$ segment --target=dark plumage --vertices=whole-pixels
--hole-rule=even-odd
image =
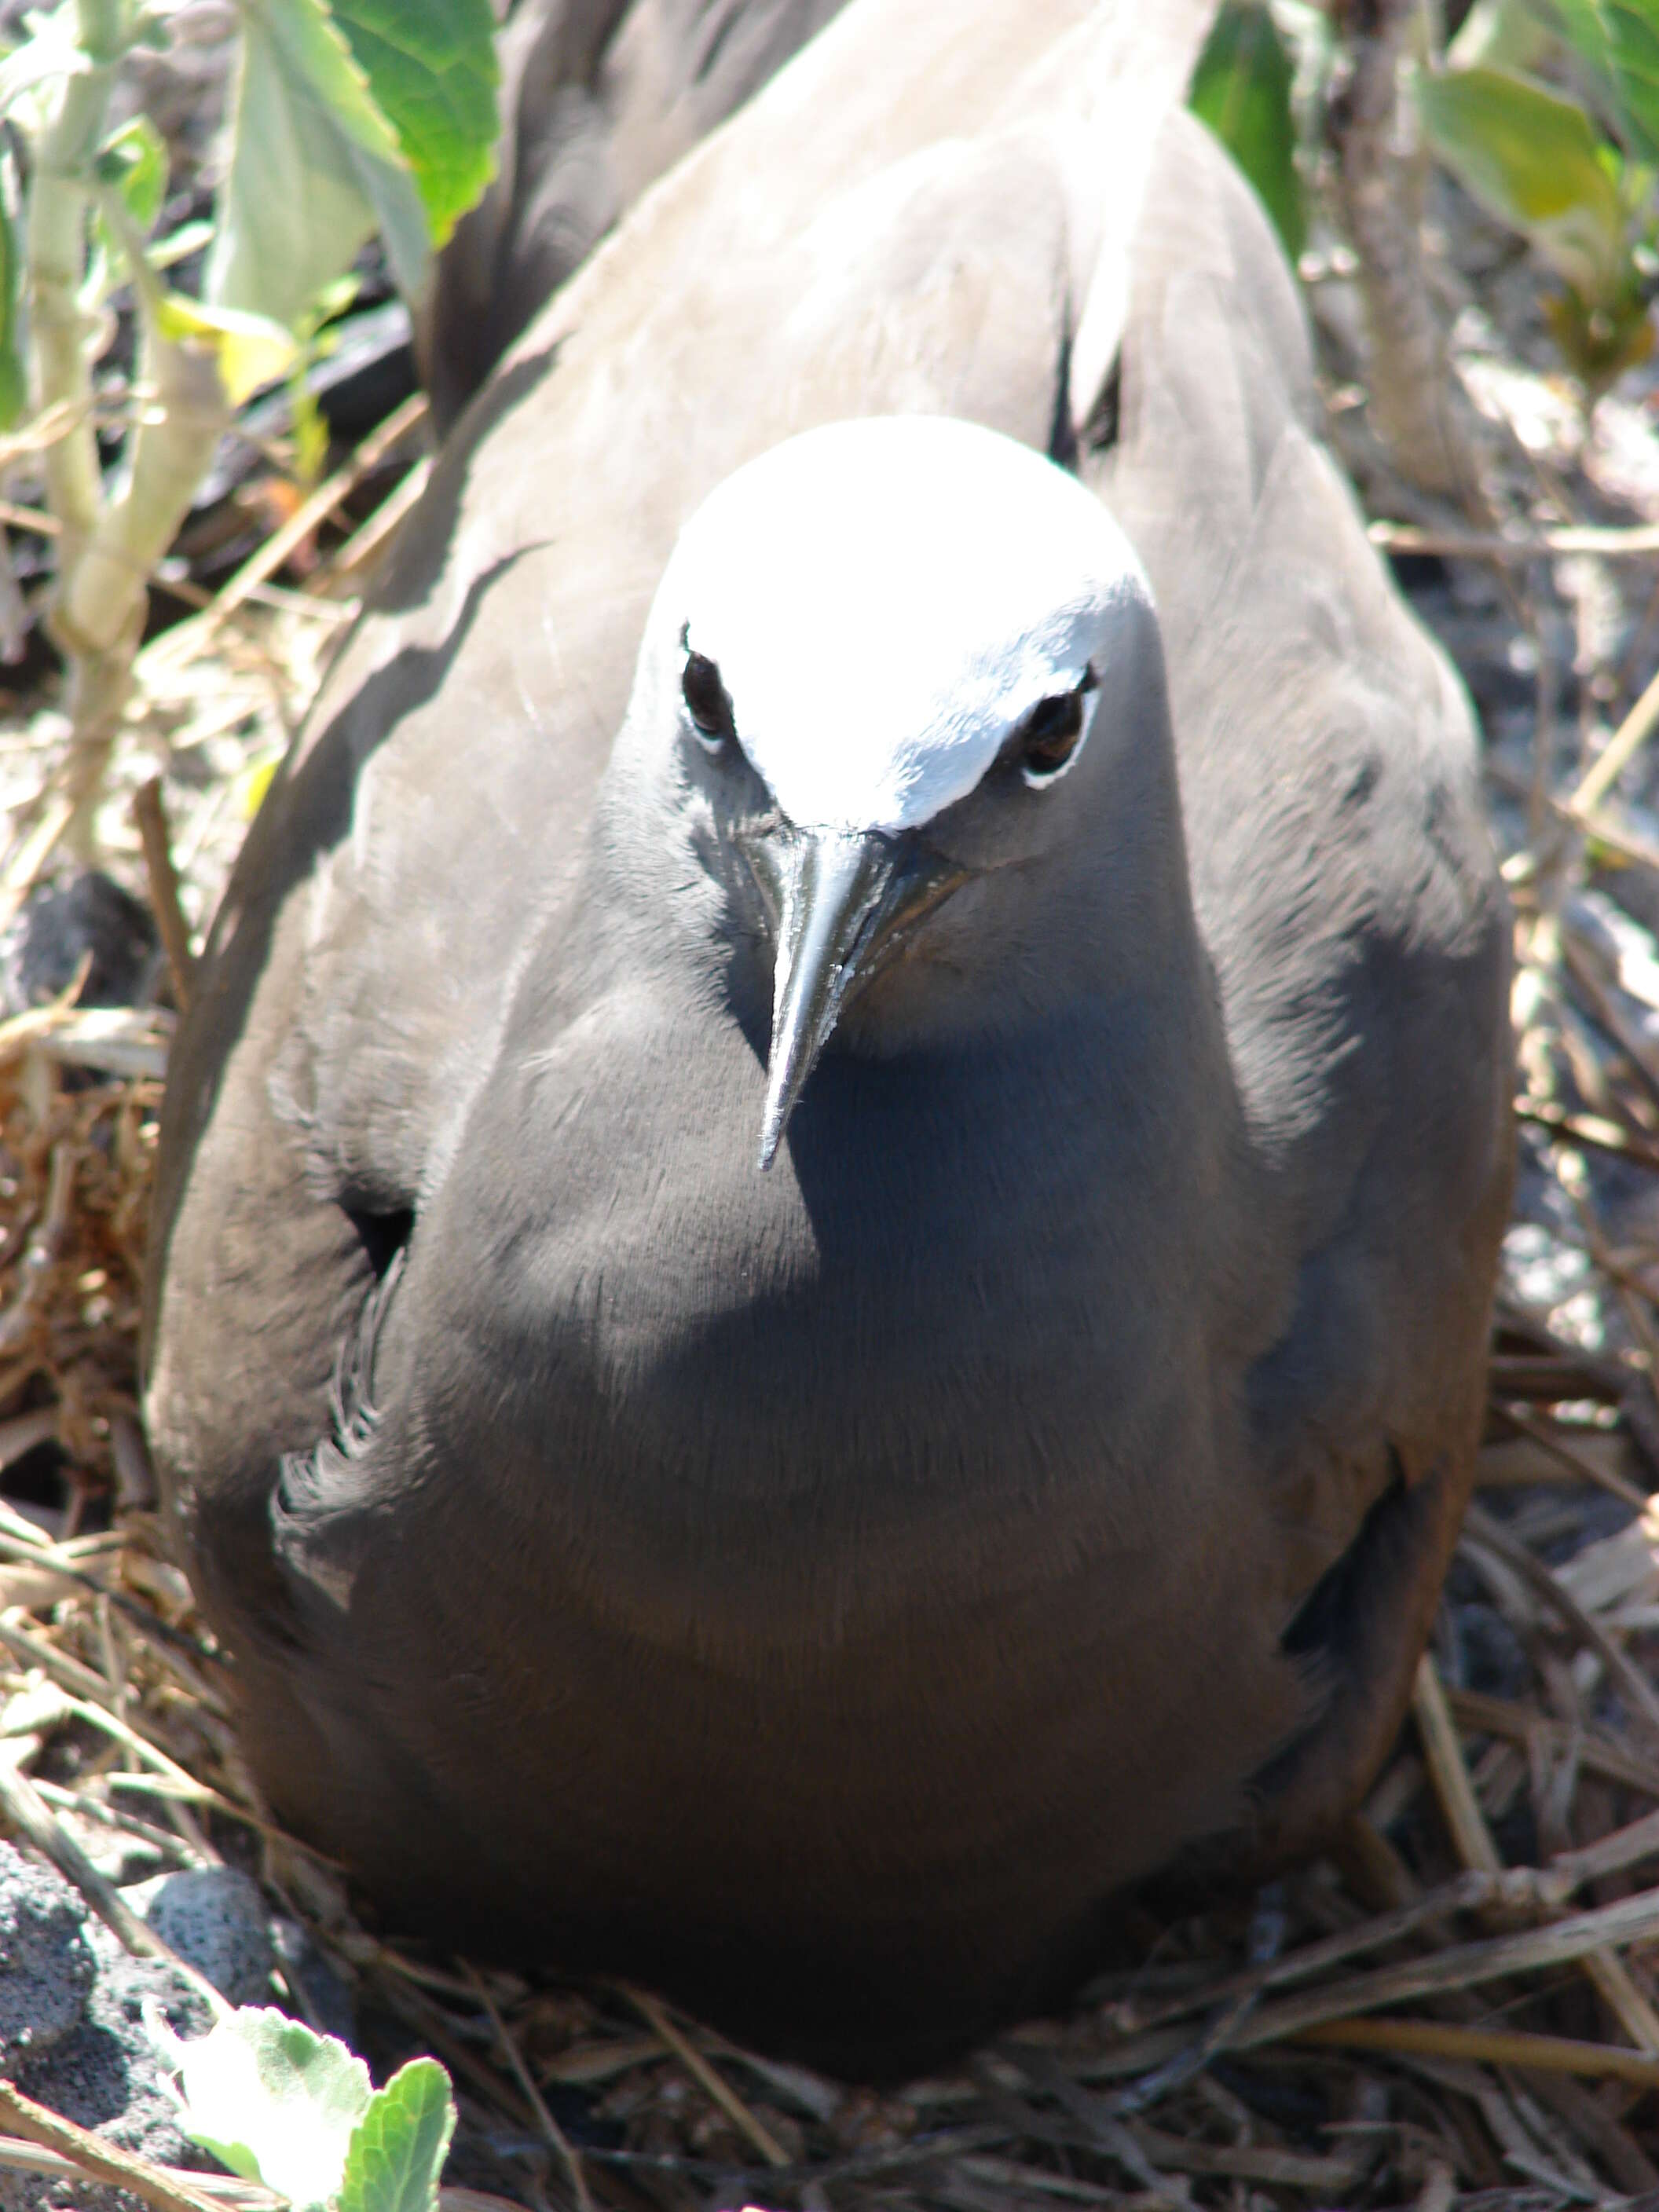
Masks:
[[[247,841],[173,1059],[155,1217],[149,1413],[170,1510],[204,1606],[237,1656],[252,1757],[282,1815],[347,1859],[389,1909],[532,1958],[654,1981],[743,2035],[859,2072],[921,2064],[1083,1973],[1115,1892],[1165,1866],[1265,1866],[1317,1840],[1366,1784],[1398,1723],[1472,1475],[1491,1289],[1510,1178],[1505,915],[1476,800],[1472,720],[1455,678],[1395,595],[1322,448],[1294,284],[1257,205],[1177,99],[1205,9],[981,0],[939,48],[929,0],[861,0],[650,197],[529,335],[466,420]],[[794,789],[877,789],[880,713],[915,652],[941,652],[963,600],[895,574],[933,528],[937,573],[1024,590],[1044,562],[1104,577],[1024,691],[951,726],[981,781],[924,819],[947,740],[921,746],[909,797],[781,822]],[[964,483],[1009,488],[978,565],[914,490],[947,434],[859,432],[807,509],[784,461],[740,479],[690,530],[653,607],[676,532],[738,465],[814,423],[918,410],[978,422],[1067,464],[1119,518],[1152,580],[1159,622],[1106,524],[1052,471],[961,432]],[[762,1174],[775,937],[805,974],[828,899],[844,896],[857,986]],[[872,933],[926,863],[940,900],[872,981]],[[791,733],[792,668],[804,717],[841,703],[848,766]],[[750,628],[757,595],[794,576],[811,592]],[[927,697],[1002,680],[965,658]],[[854,496],[869,506],[868,540],[836,538]]]

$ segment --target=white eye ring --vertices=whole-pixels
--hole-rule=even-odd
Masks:
[[[1088,695],[1097,689],[1097,679],[1091,665],[1072,691],[1047,696],[1030,713],[1018,737],[1022,750],[1020,770],[1023,782],[1033,791],[1046,790],[1068,773],[1082,752],[1093,709]]]
[[[1053,768],[1040,769],[1029,763],[1021,764],[1021,779],[1027,787],[1035,791],[1047,790],[1063,778],[1075,763],[1081,747],[1080,744],[1073,748],[1063,761]]]
[[[690,648],[682,674],[681,690],[687,720],[702,748],[711,755],[720,754],[735,733],[731,702],[724,687],[717,664],[708,657]]]

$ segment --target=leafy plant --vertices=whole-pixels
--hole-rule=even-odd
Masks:
[[[440,2176],[457,2117],[448,2075],[434,2059],[411,2060],[376,2092],[365,2065],[337,2039],[319,2035],[273,2008],[244,2008],[219,2021],[207,2036],[180,2042],[157,2017],[150,2021],[151,2033],[176,2075],[180,2129],[236,2173],[287,2197],[297,2212],[434,2212]]]
[[[1546,310],[1565,359],[1594,392],[1650,351],[1655,339],[1650,306],[1659,237],[1659,0],[1481,0],[1440,66],[1419,70],[1414,82],[1416,104],[1430,147],[1478,201],[1526,238],[1562,286]],[[1573,98],[1534,72],[1539,63],[1557,64],[1577,77],[1583,98]]]
[[[1195,68],[1188,94],[1188,104],[1225,146],[1264,204],[1293,263],[1300,255],[1306,239],[1306,215],[1301,176],[1297,168],[1291,98],[1294,71],[1286,44],[1265,0],[1223,0]]]
[[[1424,183],[1432,161],[1445,167],[1488,210],[1522,234],[1557,284],[1543,307],[1562,354],[1592,398],[1654,346],[1652,302],[1659,272],[1659,0],[1476,0],[1443,52],[1435,40],[1440,12],[1413,0],[1223,0],[1195,71],[1189,100],[1254,185],[1293,258],[1303,246],[1309,197],[1319,186],[1354,253],[1368,345],[1372,417],[1406,475],[1430,491],[1468,499],[1480,470],[1449,395],[1441,337],[1425,286],[1420,232]]]
[[[291,374],[316,331],[320,306],[377,229],[398,286],[411,301],[423,288],[432,252],[489,179],[495,134],[496,66],[489,0],[238,0],[240,40],[223,174],[211,223],[154,237],[167,182],[165,148],[143,116],[112,128],[112,105],[127,62],[138,47],[166,44],[172,0],[62,0],[0,64],[0,106],[21,157],[0,156],[0,430],[15,423],[31,392],[43,436],[46,499],[60,530],[49,631],[65,658],[77,765],[70,787],[78,818],[95,791],[143,623],[148,578],[168,549],[237,407],[258,387]],[[94,371],[104,347],[108,295],[130,284],[141,337],[133,421],[112,477],[101,468]],[[198,296],[168,289],[165,270],[210,240]]]

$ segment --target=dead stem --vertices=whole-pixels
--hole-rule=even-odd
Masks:
[[[26,2097],[8,2082],[0,2080],[0,2119],[27,2141],[42,2145],[58,2154],[77,2175],[130,2191],[160,2212],[215,2212],[212,2202],[177,2175],[53,2114]]]

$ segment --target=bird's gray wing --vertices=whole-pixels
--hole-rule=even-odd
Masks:
[[[447,429],[509,345],[641,191],[744,101],[840,9],[845,0],[514,0],[500,37],[502,130],[496,175],[478,205],[462,219],[439,258],[433,290],[416,318],[416,348],[440,430]]]
[[[354,633],[253,827],[212,933],[201,999],[174,1049],[149,1272],[148,1415],[183,1505],[207,1493],[256,1551],[276,1453],[307,1449],[330,1428],[333,1361],[402,1222],[437,1185],[493,1048],[517,962],[568,889],[611,739],[621,720],[645,613],[680,521],[739,463],[794,431],[854,413],[921,410],[963,415],[1044,447],[1062,422],[1072,328],[1165,111],[1180,97],[1210,0],[1169,0],[1149,25],[1128,4],[984,0],[956,9],[945,39],[933,0],[857,0],[744,111],[650,192],[513,351],[442,454],[370,613]],[[221,1528],[216,1556],[239,1557],[241,1537]]]
[[[1307,339],[1290,271],[1255,199],[1194,121],[1182,114],[1165,125],[1134,245],[1114,446],[1084,460],[1135,540],[1150,574],[1165,635],[1195,908],[1213,966],[1263,1194],[1257,1247],[1216,1255],[1245,1289],[1273,1285],[1267,1255],[1287,1250],[1297,1262],[1271,1347],[1246,1376],[1258,1474],[1285,1535],[1279,1607],[1293,1649],[1332,1652],[1346,1681],[1301,1790],[1312,1826],[1379,1751],[1405,1698],[1417,1644],[1401,1608],[1428,1615],[1472,1474],[1492,1261],[1506,1211],[1510,1168],[1506,921],[1478,795],[1473,713],[1449,663],[1404,606],[1319,438]]]

